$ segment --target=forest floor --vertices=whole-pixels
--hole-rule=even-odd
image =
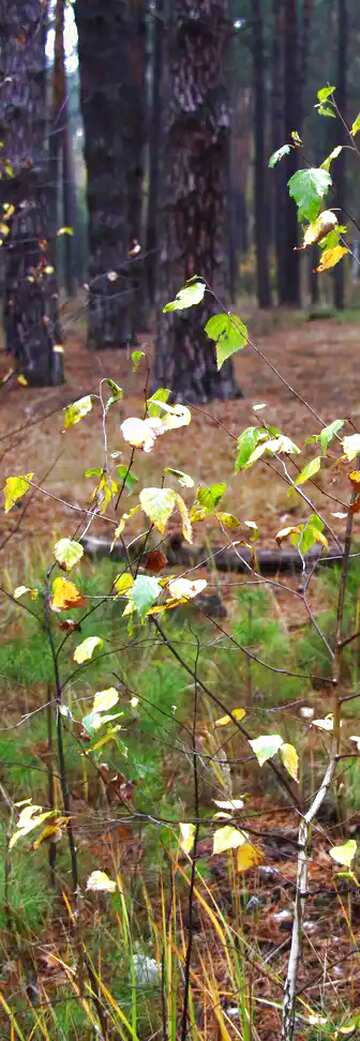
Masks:
[[[287,485],[262,463],[244,476],[233,473],[236,438],[245,427],[265,420],[296,441],[319,431],[320,425],[300,401],[295,399],[260,357],[249,347],[235,357],[236,376],[244,398],[224,403],[218,401],[203,407],[192,406],[192,425],[158,440],[152,455],[137,455],[136,472],[140,480],[145,476],[148,484],[158,483],[163,466],[170,465],[191,473],[196,485],[222,480],[229,483],[222,507],[241,519],[256,520],[260,531],[260,544],[275,548],[274,533],[291,519],[301,519],[303,504],[290,500]],[[84,335],[74,326],[69,332],[66,349],[66,383],[58,388],[34,389],[20,386],[12,379],[1,389],[0,430],[0,462],[3,475],[35,471],[34,480],[57,498],[84,506],[84,468],[100,466],[103,460],[100,417],[96,409],[84,421],[67,433],[63,432],[62,410],[66,404],[90,392],[97,392],[100,378],[110,376],[124,388],[124,401],[112,414],[109,422],[111,448],[123,451],[124,462],[129,457],[119,432],[119,418],[144,414],[144,371],[133,373],[128,353],[107,351],[91,353],[86,348]],[[324,425],[334,419],[351,416],[355,424],[360,413],[359,324],[332,319],[305,322],[275,329],[257,339],[257,345],[284,377],[321,417]],[[35,493],[26,512],[18,537],[22,542],[55,535],[66,526],[71,529],[71,510],[60,502]],[[15,524],[12,512],[6,519],[1,513],[0,534],[10,531]],[[9,368],[6,354],[0,354],[0,377]],[[151,344],[145,336],[138,345],[151,357]],[[106,526],[100,520],[92,530],[104,535]],[[253,406],[264,401],[268,407],[257,414]],[[335,531],[341,529],[341,523],[334,517],[332,524]],[[312,487],[315,503],[318,494]]]
[[[0,391],[0,455],[2,476],[34,470],[34,479],[56,499],[34,493],[25,511],[0,514],[0,543],[14,531],[13,540],[3,547],[2,562],[14,583],[26,581],[26,569],[39,549],[45,553],[56,537],[74,534],[78,521],[70,505],[86,505],[83,469],[103,464],[100,416],[95,410],[73,429],[64,434],[62,412],[65,405],[88,393],[98,391],[99,379],[110,376],[124,388],[124,400],[109,419],[111,448],[121,450],[125,462],[129,454],[119,432],[119,416],[142,415],[144,402],[144,375],[141,369],[134,375],[128,354],[108,351],[92,354],[86,349],[84,334],[72,327],[66,349],[66,385],[44,391],[23,387],[11,380]],[[162,468],[170,465],[190,473],[197,485],[226,480],[229,486],[223,506],[238,517],[258,522],[261,546],[276,549],[274,536],[279,527],[302,518],[302,504],[289,498],[287,486],[262,463],[244,476],[233,474],[235,439],[244,428],[258,422],[254,404],[265,402],[268,408],[259,414],[301,445],[305,436],[319,431],[320,425],[251,348],[236,356],[235,370],[244,398],[224,404],[217,402],[203,408],[192,407],[192,425],[158,440],[152,455],[137,454],[135,472],[149,484],[159,484]],[[317,826],[310,866],[304,949],[299,980],[301,995],[298,1041],[320,1041],[337,1036],[331,1024],[346,1024],[351,1037],[350,1010],[358,1010],[360,927],[359,890],[336,878],[328,851],[330,839],[341,842],[336,815]],[[297,815],[275,804],[273,794],[259,791],[250,804],[258,835],[269,833],[269,816],[275,837],[263,843],[264,862],[257,871],[248,872],[242,893],[238,926],[246,940],[247,996],[251,1010],[252,994],[256,995],[256,1032],[253,1037],[265,1041],[278,1041],[283,982],[289,948],[295,875]],[[260,333],[256,345],[326,423],[350,416],[356,425],[360,413],[359,324],[332,319],[297,323]],[[204,947],[215,974],[218,998],[226,1014],[227,1034],[221,1034],[215,1011],[214,993],[209,986],[209,1025],[211,1038],[239,1038],[239,1016],[227,983],[227,948],[220,943],[216,929],[211,933],[203,902],[197,909],[194,952],[196,992]],[[212,897],[231,907],[231,885],[224,857],[207,858]],[[280,592],[273,601],[281,623],[300,629],[302,620],[292,598]],[[170,791],[174,766],[172,754],[163,769]],[[40,979],[42,987],[51,986],[51,969],[47,964]],[[105,839],[96,851],[106,869],[106,843]],[[359,812],[351,813],[352,835],[359,826]],[[312,692],[316,709],[320,715],[322,693]],[[145,336],[139,346],[151,357],[151,344]],[[0,354],[0,376],[5,374],[9,361]],[[231,583],[226,577],[224,584],[225,599],[231,600]],[[126,845],[121,854],[126,867],[131,850]],[[100,519],[93,529],[102,535],[106,526]],[[314,593],[317,608],[321,607],[322,590]],[[333,530],[342,532],[342,524],[332,517]],[[318,747],[310,747],[311,771]],[[205,859],[211,851],[204,843],[200,853]],[[336,495],[342,491],[341,478],[336,485]],[[45,938],[52,951],[52,934]],[[17,987],[16,972],[10,986]],[[356,721],[349,723],[356,734]],[[189,778],[183,777],[184,791]],[[199,1004],[205,999],[201,990]]]

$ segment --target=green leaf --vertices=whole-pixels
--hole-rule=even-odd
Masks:
[[[245,468],[251,456],[257,445],[269,437],[269,432],[263,428],[252,426],[245,429],[239,437],[237,443],[237,453],[235,463],[235,471],[237,472]]]
[[[329,171],[332,163],[340,154],[342,151],[343,146],[337,145],[332,151],[329,155],[323,162],[321,165],[321,168]]]
[[[264,765],[264,763],[275,755],[280,749],[283,744],[283,738],[278,734],[271,734],[269,735],[264,735],[249,741],[249,743],[259,763],[260,767]]]
[[[194,487],[194,481],[192,477],[186,473],[180,470],[176,469],[172,467],[165,467],[163,471],[163,475],[168,475],[174,477],[178,481],[181,486],[185,487],[190,488]]]
[[[135,371],[136,373],[142,360],[145,356],[146,356],[144,351],[140,350],[134,350],[131,354],[131,359],[134,373]]]
[[[119,477],[123,483],[128,495],[131,495],[135,487],[138,482],[138,478],[130,471],[127,466],[123,464],[116,465],[116,471]]]
[[[285,435],[279,434],[279,436],[263,441],[255,448],[247,462],[247,467],[252,466],[266,451],[273,455],[283,454],[300,454],[300,451],[294,442]]]
[[[319,89],[317,92],[317,98],[320,103],[322,103],[328,100],[334,94],[336,87],[328,85]]]
[[[164,313],[187,309],[200,303],[203,299],[207,285],[203,282],[198,280],[195,275],[195,278],[187,282],[184,287],[182,287],[176,295],[175,300],[171,301],[165,305],[162,309]]]
[[[150,520],[161,533],[164,534],[167,523],[176,505],[176,494],[172,489],[160,488],[144,488],[140,493],[139,499],[142,508]]]
[[[215,831],[213,837],[213,855],[219,854],[226,851],[240,847],[247,841],[247,837],[246,833],[241,831],[234,827],[229,825],[220,828]]]
[[[92,409],[92,400],[91,395],[87,395],[69,405],[64,410],[64,426],[65,430],[71,428],[82,420]]]
[[[196,503],[210,512],[217,508],[227,489],[227,484],[224,482],[219,482],[209,486],[199,486],[196,493]]]
[[[103,647],[104,643],[103,639],[94,635],[93,637],[88,637],[81,642],[75,649],[73,656],[74,661],[78,664],[82,664],[92,658],[95,650]]]
[[[329,105],[317,105],[319,106],[314,106],[317,108],[319,117],[320,116],[327,117],[336,118],[336,114],[333,108]]]
[[[323,428],[318,436],[323,454],[325,454],[329,445],[333,439],[343,426],[345,421],[341,419],[338,419],[331,422],[330,424]]]
[[[25,475],[11,476],[6,478],[3,491],[4,497],[4,512],[6,513],[10,511],[18,500],[24,496],[28,491],[30,486],[29,483],[33,478],[34,474],[32,472]]]
[[[315,457],[303,468],[295,480],[295,485],[300,485],[304,483],[310,479],[318,473],[321,467],[321,457]]]
[[[159,387],[150,398],[147,399],[147,412],[149,417],[158,417],[162,416],[162,412],[161,407],[156,403],[163,402],[167,403],[171,393],[170,389],[161,387]]]
[[[115,381],[108,377],[106,381],[109,388],[112,392],[106,403],[106,412],[108,412],[112,405],[120,401],[123,397],[123,390]]]
[[[245,347],[248,341],[248,331],[246,326],[237,315],[234,315],[230,313],[222,313],[212,316],[205,325],[205,331],[208,337],[216,343],[217,368],[220,370],[224,362],[237,351]]]
[[[353,123],[351,129],[351,134],[353,137],[359,132],[360,128],[360,113],[359,113]]]
[[[134,606],[140,618],[144,619],[149,610],[157,600],[161,592],[161,587],[158,580],[154,577],[142,575],[138,575],[129,593],[129,600]]]
[[[304,556],[318,541],[327,548],[328,544],[327,539],[323,533],[325,525],[319,516],[315,514],[311,514],[305,525],[298,526],[302,529],[298,535],[291,536],[291,542],[295,545]]]
[[[322,200],[332,185],[332,181],[330,173],[320,167],[299,170],[293,174],[288,183],[290,196],[294,199],[298,207],[298,211],[299,221],[308,220],[311,222],[315,220],[321,208]]]
[[[333,847],[329,852],[332,859],[343,866],[350,868],[357,851],[357,844],[354,839],[350,839],[344,844]]]
[[[289,154],[291,150],[291,146],[289,144],[285,144],[275,151],[270,157],[268,163],[269,168],[274,168],[285,156]]]
[[[69,572],[82,559],[84,552],[83,546],[80,543],[69,538],[62,538],[55,544],[54,551],[55,558],[64,571]]]

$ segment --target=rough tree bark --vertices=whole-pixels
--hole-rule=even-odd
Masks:
[[[265,67],[262,9],[261,0],[253,0],[252,22],[253,26],[252,43],[254,98],[254,122],[255,144],[254,176],[255,232],[255,239],[257,274],[257,293],[259,306],[268,309],[271,305],[271,296],[269,272],[268,238],[269,226],[269,210],[267,170],[265,155],[266,112]]]
[[[88,344],[93,348],[126,346],[131,338],[132,283],[129,271],[129,232],[126,190],[126,159],[124,145],[124,125],[127,101],[124,86],[128,81],[128,64],[126,18],[126,10],[123,0],[77,0],[75,10],[78,38],[81,96],[81,108],[84,126],[89,220],[89,295]]]
[[[72,153],[69,132],[69,119],[64,40],[65,0],[57,0],[55,12],[55,38],[51,130],[49,140],[51,191],[53,230],[56,235],[59,208],[61,211],[61,223],[66,227],[73,227],[75,210]],[[61,240],[64,284],[67,295],[72,296],[74,292],[73,249],[73,240],[71,235],[65,234]],[[61,208],[57,205],[61,200]]]
[[[125,86],[126,100],[124,127],[124,150],[126,161],[126,187],[128,228],[131,258],[131,276],[133,284],[132,303],[133,319],[132,323],[134,330],[144,330],[146,322],[146,316],[144,276],[144,263],[141,255],[136,252],[139,244],[143,253],[144,208],[144,162],[146,119],[146,21],[144,0],[130,0],[126,6],[127,32],[128,80]]]
[[[195,274],[203,276],[221,299],[227,301],[229,281],[228,226],[226,200],[229,123],[229,106],[221,75],[229,29],[226,0],[173,0],[168,30],[167,67],[164,79],[165,129],[166,137],[164,204],[161,217],[160,257],[161,263],[160,277],[163,302],[172,298],[186,280]],[[238,394],[230,362],[217,373],[214,348],[202,330],[213,309],[211,296],[206,292],[203,304],[183,312],[160,317],[155,358],[155,383],[170,386],[176,397],[192,402],[205,402],[215,398],[231,398]]]
[[[15,358],[17,367],[31,385],[54,385],[63,381],[63,351],[60,340],[57,289],[54,268],[49,259],[48,162],[46,147],[45,61],[46,5],[40,0],[19,0],[15,3],[0,0],[0,41],[2,60],[2,84],[0,94],[0,137],[4,143],[0,187],[0,204],[10,206],[9,233],[5,239],[5,293],[4,316],[7,349]]]
[[[278,150],[285,142],[284,95],[284,0],[273,0],[272,11],[272,70],[271,105],[272,111],[271,122],[272,152]],[[279,304],[284,298],[285,294],[286,272],[285,221],[284,200],[287,192],[286,181],[286,167],[284,162],[280,162],[273,171],[273,224],[275,251],[277,289]]]
[[[301,73],[299,69],[299,42],[297,0],[286,0],[285,7],[284,56],[284,112],[285,132],[284,143],[291,141],[291,134],[293,130],[301,131],[300,123],[301,117]],[[286,191],[283,202],[285,214],[284,243],[286,262],[286,275],[282,288],[281,303],[291,306],[300,306],[300,260],[299,253],[295,251],[298,241],[298,231],[297,210],[294,202]],[[286,165],[287,180],[298,170],[298,155],[296,149],[292,149]]]
[[[149,121],[149,167],[146,229],[147,279],[147,287],[149,302],[153,307],[155,303],[158,265],[158,227],[159,205],[160,175],[160,161],[162,133],[162,82],[164,38],[164,0],[156,0],[153,15],[152,46],[151,77],[150,112]]]

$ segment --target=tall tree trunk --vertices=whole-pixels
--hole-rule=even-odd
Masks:
[[[161,230],[161,281],[163,302],[170,299],[188,278],[196,274],[204,277],[220,298],[227,303],[229,286],[228,223],[226,203],[229,122],[229,106],[222,80],[224,56],[229,30],[226,0],[172,0],[167,52],[168,60],[165,81],[164,99],[166,103],[166,145],[164,199]],[[176,397],[193,402],[205,402],[217,397],[223,399],[236,396],[237,390],[230,361],[217,373],[214,348],[202,330],[213,309],[211,295],[206,292],[202,305],[177,314],[161,316],[157,339],[155,361],[155,382],[170,386]]]
[[[300,122],[301,116],[301,72],[299,68],[299,44],[297,0],[285,0],[284,68],[284,94],[285,142],[291,141],[291,133],[295,130],[301,131]],[[298,231],[297,210],[294,202],[287,192],[283,201],[285,216],[285,231],[286,275],[282,289],[281,303],[291,306],[300,306],[300,262],[299,253],[295,251],[298,241]],[[298,157],[296,149],[292,149],[288,159],[286,172],[288,180],[298,169]]]
[[[164,0],[155,0],[153,15],[151,76],[151,84],[149,130],[148,138],[149,142],[149,167],[147,209],[146,230],[146,253],[147,287],[149,302],[153,307],[155,303],[158,265],[158,233],[161,141],[162,131],[162,88],[164,33]]]
[[[131,338],[131,309],[133,288],[129,272],[129,232],[126,187],[126,159],[124,145],[124,125],[127,101],[124,86],[128,81],[128,64],[126,12],[123,0],[77,0],[75,10],[78,38],[81,96],[81,108],[84,127],[87,174],[87,195],[89,219],[89,299],[88,338],[89,346],[94,348],[127,346]]]
[[[272,29],[272,85],[271,94],[272,124],[271,131],[273,152],[279,149],[285,142],[284,97],[284,47],[285,15],[284,0],[273,0]],[[278,301],[282,302],[285,296],[286,270],[285,217],[284,202],[287,190],[286,184],[287,174],[285,163],[280,162],[273,171],[273,221]]]
[[[347,82],[348,40],[348,0],[337,0],[337,63],[336,86],[336,103],[343,119],[347,119]],[[345,148],[333,166],[333,179],[335,191],[334,206],[341,208],[346,206],[346,152]],[[345,296],[345,270],[344,263],[339,263],[334,271],[334,304],[337,309],[343,309]],[[334,125],[334,140],[336,144],[348,144],[348,138],[345,128],[337,121]]]
[[[0,41],[2,60],[2,87],[0,93],[0,135],[4,144],[0,188],[0,200],[4,207],[10,205],[9,233],[5,240],[5,298],[4,315],[7,350],[13,354],[18,368],[32,385],[53,385],[63,381],[63,351],[60,341],[57,288],[54,268],[48,257],[49,222],[48,203],[48,160],[46,148],[46,106],[45,102],[46,76],[45,66],[46,6],[39,0],[19,0],[15,3],[0,0]]]
[[[67,227],[73,227],[75,209],[74,198],[73,171],[68,121],[69,120],[64,41],[65,0],[56,0],[55,19],[55,35],[52,112],[52,121],[50,137],[50,163],[51,185],[50,196],[52,205],[53,231],[55,237],[60,213],[62,224]],[[58,245],[58,253],[61,257],[63,270],[64,284],[68,296],[72,296],[74,291],[73,264],[73,240],[71,235],[65,234]]]
[[[252,39],[254,96],[255,102],[255,186],[255,238],[257,277],[257,293],[259,306],[268,309],[271,305],[271,297],[269,273],[268,237],[269,221],[269,201],[267,195],[267,166],[265,162],[265,133],[266,129],[265,92],[265,64],[261,0],[253,0],[253,41]]]
[[[141,253],[137,253],[139,246],[143,247],[144,211],[144,161],[146,118],[146,21],[144,0],[128,0],[126,13],[127,21],[128,80],[125,86],[126,98],[124,131],[125,137],[127,212],[131,262],[131,275],[133,283],[132,305],[133,315],[133,328],[142,331],[146,323],[144,272],[144,264]]]

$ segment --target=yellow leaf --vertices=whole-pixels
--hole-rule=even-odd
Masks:
[[[92,712],[97,713],[107,712],[117,704],[119,699],[119,695],[115,687],[110,687],[95,694]]]
[[[303,248],[316,244],[338,225],[338,221],[336,215],[330,210],[325,210],[320,214],[316,220],[308,225],[304,235]]]
[[[332,268],[340,262],[341,260],[349,251],[348,247],[338,246],[324,251],[321,258],[320,263],[316,269],[317,272],[321,272]]]
[[[284,743],[280,749],[280,755],[284,766],[291,777],[298,783],[298,767],[299,761],[297,752],[294,746],[291,744]]]
[[[151,487],[142,489],[139,496],[141,507],[154,525],[161,534],[165,534],[166,525],[175,507],[177,497],[175,492],[171,489]]]
[[[195,825],[190,823],[179,823],[180,837],[180,846],[182,850],[186,853],[190,854],[192,850],[194,842],[195,830]]]
[[[232,717],[239,721],[243,719],[246,715],[246,711],[243,707],[239,707],[231,710],[232,714]],[[215,727],[222,727],[227,725],[233,721],[230,715],[226,715],[221,717],[215,721]]]
[[[221,853],[238,847],[244,845],[247,840],[247,834],[232,826],[228,825],[220,828],[215,831],[213,837],[213,855]]]
[[[24,374],[19,374],[17,378],[17,381],[19,385],[24,386],[28,386],[28,381]]]
[[[5,513],[10,511],[18,500],[24,496],[29,489],[29,483],[34,475],[32,472],[25,475],[13,476],[8,477],[5,481],[4,490],[4,509]]]
[[[52,597],[51,604],[52,610],[57,611],[78,607],[83,607],[86,603],[86,599],[72,582],[65,578],[61,577],[56,577],[53,582],[52,587]]]
[[[121,596],[126,594],[132,587],[134,583],[134,577],[129,573],[123,573],[116,578],[114,582],[114,587],[116,591],[117,595]]]
[[[192,528],[189,511],[184,501],[180,495],[176,493],[176,503],[180,514],[182,527],[182,533],[184,538],[187,542],[191,544],[193,540]]]
[[[256,866],[264,860],[262,852],[250,843],[248,841],[238,848],[236,860],[238,872],[243,872],[251,868]]]
[[[85,639],[76,647],[73,656],[73,660],[79,664],[82,664],[91,659],[97,647],[102,649],[104,642],[100,637],[94,636]]]
[[[343,866],[350,868],[357,851],[357,843],[353,838],[342,845],[333,847],[329,852],[332,859]]]
[[[74,234],[74,230],[72,226],[62,226],[64,227],[60,227],[57,231],[57,236],[59,237],[65,235],[73,236]]]
[[[87,395],[65,407],[64,413],[64,429],[66,430],[72,427],[81,421],[92,409],[92,400],[91,395]]]

